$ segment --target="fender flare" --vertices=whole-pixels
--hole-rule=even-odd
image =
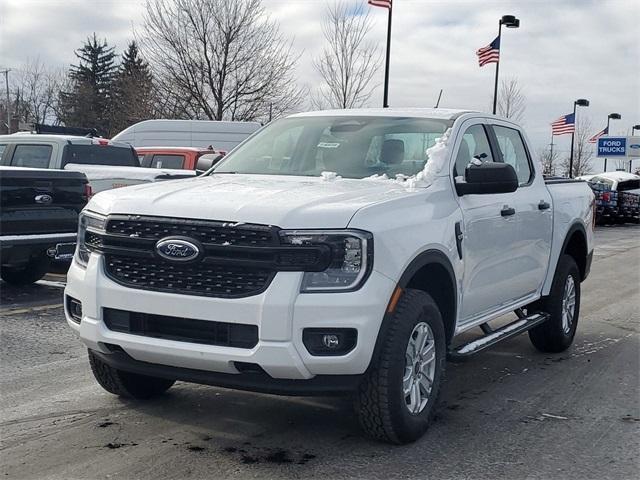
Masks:
[[[442,266],[447,271],[454,289],[453,322],[449,327],[451,331],[447,332],[448,338],[452,339],[455,328],[458,304],[456,276],[451,263],[448,258],[442,251],[435,249],[431,249],[420,253],[411,261],[402,274],[397,284],[398,287],[405,289],[415,274],[422,268],[428,265],[435,264]],[[385,335],[393,315],[386,310],[380,327],[378,333],[375,346],[369,366],[378,358],[380,347],[381,349],[381,340]]]
[[[565,235],[560,253],[556,262],[554,270],[554,276],[555,274],[555,268],[557,268],[557,264],[561,255],[565,253],[571,238],[576,232],[580,232],[585,240],[585,245],[588,249],[586,227],[578,221],[576,221],[570,226]],[[585,266],[585,270],[580,272],[582,277],[582,281],[584,281],[589,273],[590,263],[588,259],[589,255],[589,251],[587,249],[586,253]]]

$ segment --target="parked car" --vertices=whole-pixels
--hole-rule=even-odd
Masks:
[[[87,175],[94,194],[109,189],[168,179],[184,178],[194,176],[196,173],[181,170],[141,168],[135,151],[130,145],[111,141],[107,139],[62,135],[27,134],[0,135],[0,165],[37,168],[62,169],[78,171]]]
[[[148,120],[137,123],[127,128],[113,137],[114,141],[123,142],[136,147],[158,146],[189,147],[205,148],[211,144],[217,149],[228,152],[260,128],[260,124],[255,122],[216,121],[200,120],[162,120]]]
[[[629,222],[636,223],[640,222],[640,176],[622,171],[615,171],[580,177],[587,180],[594,191],[599,213],[597,219],[599,223],[605,223],[609,222],[622,223]]]
[[[615,222],[618,217],[618,192],[611,190],[610,185],[603,183],[595,183],[589,182],[589,185],[592,189],[595,195],[596,213],[596,225],[602,225]]]
[[[89,361],[98,384],[115,395],[145,399],[162,394],[177,380],[269,393],[319,395],[350,392],[363,430],[372,437],[396,443],[412,442],[424,433],[433,415],[448,357],[459,361],[525,331],[540,352],[562,352],[573,343],[580,312],[580,285],[589,273],[593,252],[594,195],[585,182],[562,179],[546,183],[532,158],[523,129],[509,120],[473,112],[438,109],[365,109],[302,113],[274,122],[227,155],[211,172],[192,180],[132,187],[123,195],[107,191],[93,199],[82,214],[79,244],[65,289],[66,319],[89,349]],[[465,343],[458,335],[480,326],[485,335]],[[491,323],[513,311],[517,318],[502,327]]]
[[[0,276],[5,282],[16,285],[30,284],[40,279],[48,272],[51,260],[71,260],[75,248],[78,224],[78,215],[87,202],[90,192],[86,176],[78,172],[0,166]]]
[[[227,153],[211,148],[204,149],[193,147],[138,147],[136,150],[141,166],[151,168],[161,168],[180,169],[206,171],[218,162]]]

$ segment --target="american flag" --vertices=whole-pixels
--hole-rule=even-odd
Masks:
[[[496,37],[488,46],[479,49],[476,53],[478,57],[480,67],[490,63],[499,63],[500,43],[500,37]]]
[[[588,140],[589,143],[596,143],[599,138],[604,135],[608,135],[608,127],[605,127],[604,129],[597,133]]]
[[[552,123],[552,135],[560,135],[573,133],[575,130],[575,115],[573,113],[562,116],[558,119]]]
[[[373,6],[382,7],[384,8],[391,9],[392,0],[368,0],[368,4],[372,5]]]

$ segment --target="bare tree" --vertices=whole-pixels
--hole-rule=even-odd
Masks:
[[[11,90],[14,101],[13,108],[18,121],[30,123],[56,123],[58,119],[56,113],[57,109],[58,95],[64,74],[62,70],[58,71],[47,68],[38,58],[27,60],[22,68],[18,69],[13,77]]]
[[[553,151],[550,147],[546,147],[539,155],[539,159],[542,166],[543,171],[543,175],[548,176],[552,176],[556,175],[557,163],[558,163],[559,155],[557,151]]]
[[[369,100],[376,85],[371,82],[379,68],[381,55],[376,45],[366,41],[366,37],[372,26],[369,10],[361,3],[356,7],[350,3],[341,1],[328,6],[326,18],[323,23],[323,34],[328,45],[324,48],[319,58],[314,61],[314,67],[324,81],[324,85],[312,100],[314,107],[320,109],[328,107],[337,108],[348,108],[361,107]]]
[[[175,115],[195,118],[243,120],[266,119],[269,115],[278,116],[297,107],[304,97],[304,92],[295,82],[294,69],[297,59],[292,52],[291,44],[284,39],[277,23],[266,17],[261,0],[147,0],[145,22],[140,39],[141,49],[148,59],[161,92],[172,98],[163,100],[164,107],[174,111]]]
[[[509,118],[517,122],[522,121],[526,107],[526,98],[519,83],[518,78],[512,78],[501,81],[498,94],[497,109],[497,113],[505,118]]]
[[[562,169],[565,175],[575,177],[591,173],[592,169],[593,147],[588,141],[592,134],[592,125],[589,119],[577,121],[575,133],[573,167],[573,175],[569,175],[569,156],[562,162]]]

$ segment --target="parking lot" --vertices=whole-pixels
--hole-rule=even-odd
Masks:
[[[640,226],[601,227],[596,233],[596,250],[591,275],[583,286],[581,317],[575,342],[569,351],[553,356],[536,352],[525,334],[463,364],[447,364],[447,379],[435,421],[426,436],[412,445],[395,447],[366,440],[361,434],[347,399],[275,397],[179,383],[162,398],[149,403],[125,402],[103,391],[91,376],[85,350],[64,321],[61,304],[63,276],[50,276],[32,287],[17,289],[2,285],[0,361],[1,365],[0,472],[6,478],[251,478],[256,477],[323,478],[631,478],[640,467],[640,383]]]

